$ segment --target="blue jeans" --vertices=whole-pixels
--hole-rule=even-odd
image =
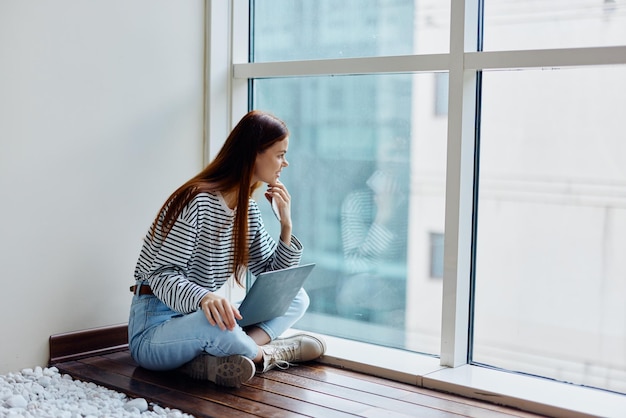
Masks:
[[[135,295],[132,301],[129,320],[129,349],[134,360],[142,367],[153,370],[169,370],[177,368],[193,359],[204,352],[216,356],[242,355],[254,360],[258,353],[258,345],[238,325],[231,331],[210,325],[203,311],[199,309],[192,313],[183,315],[172,310],[153,295]],[[306,292],[302,288],[284,315],[256,325],[267,333],[272,340],[279,336],[297,322],[305,313],[310,301]]]

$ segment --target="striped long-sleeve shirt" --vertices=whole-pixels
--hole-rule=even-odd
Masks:
[[[216,291],[223,286],[232,273],[233,247],[232,242],[235,212],[227,206],[220,193],[200,193],[182,211],[165,240],[161,240],[161,229],[162,213],[159,218],[153,240],[150,230],[146,235],[134,274],[136,280],[147,281],[155,295],[174,311],[185,314],[197,310],[201,300],[207,293]],[[267,271],[290,267],[299,264],[302,253],[302,244],[293,235],[290,248],[280,240],[277,244],[265,229],[257,203],[251,199],[249,204],[248,225],[249,260],[248,269],[255,275]]]

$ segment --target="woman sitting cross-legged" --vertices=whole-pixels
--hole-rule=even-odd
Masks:
[[[215,158],[204,170],[181,186],[165,201],[145,238],[135,270],[135,285],[129,320],[129,347],[134,360],[142,367],[153,370],[180,370],[195,378],[205,379],[224,386],[237,386],[253,377],[256,371],[265,372],[275,367],[284,367],[290,363],[314,360],[324,354],[326,347],[323,339],[304,333],[281,339],[281,335],[303,316],[309,304],[308,294],[301,289],[284,315],[265,322],[242,328],[236,323],[241,316],[236,306],[216,293],[232,275],[240,286],[247,271],[253,274],[299,265],[303,246],[292,233],[291,198],[287,189],[279,179],[282,169],[288,166],[286,155],[289,143],[289,133],[284,122],[265,112],[250,111],[236,126]],[[277,209],[280,221],[280,238],[277,243],[265,229],[257,203],[252,198],[252,194],[263,183],[269,185],[264,195]]]

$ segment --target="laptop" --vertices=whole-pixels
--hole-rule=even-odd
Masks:
[[[315,263],[305,265],[295,266],[279,270],[264,272],[258,275],[256,279],[253,283],[239,307],[239,310],[243,318],[237,322],[242,327],[259,323],[284,315],[294,298],[301,288],[315,265]]]

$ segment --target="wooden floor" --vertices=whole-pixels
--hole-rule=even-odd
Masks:
[[[282,370],[272,370],[254,377],[240,388],[222,388],[211,383],[191,379],[177,372],[154,372],[138,367],[128,352],[127,324],[116,325],[50,336],[50,350],[49,365],[57,367],[59,371],[80,380],[95,383],[126,394],[132,398],[143,398],[162,407],[170,407],[198,417],[319,417],[324,418],[356,416],[378,418],[420,417],[469,417],[484,418],[513,417],[533,418],[539,416],[513,409],[434,391],[313,362]]]
[[[175,408],[198,417],[321,417],[325,418],[340,417],[477,417],[481,418],[500,417],[538,417],[533,414],[412,386],[316,363],[303,364],[284,371],[275,370],[256,376],[240,388],[232,389],[219,387],[209,382],[193,380],[177,372],[152,372],[136,366],[127,349],[60,362],[54,364],[62,373],[66,373],[77,379],[88,381],[125,393],[131,397],[142,397],[163,407]]]

